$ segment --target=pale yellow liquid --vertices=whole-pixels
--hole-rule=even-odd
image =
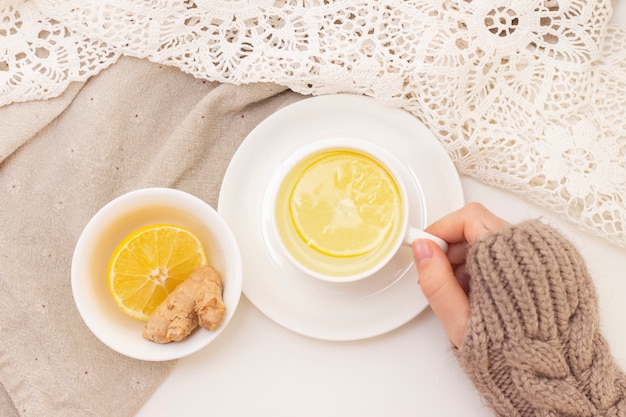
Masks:
[[[275,212],[278,232],[283,244],[293,257],[305,267],[318,273],[339,278],[359,274],[380,263],[394,248],[401,235],[404,215],[400,192],[396,182],[386,168],[376,160],[364,154],[348,150],[333,150],[314,154],[300,161],[286,176],[278,192]],[[362,166],[370,164],[374,177],[359,179],[361,185],[360,194],[379,204],[377,193],[380,181],[391,185],[385,194],[384,215],[386,219],[390,219],[382,234],[359,249],[344,253],[326,250],[314,241],[306,241],[294,223],[294,189],[299,193],[304,193],[312,199],[325,200],[334,200],[329,195],[334,193],[336,185],[331,183],[344,175],[337,166],[354,164]],[[318,228],[338,227],[335,223],[345,223],[347,229],[356,227],[355,234],[361,236],[368,227],[365,219],[354,217],[354,213],[350,213],[351,208],[346,209],[345,204],[341,203],[334,207],[336,215],[326,223],[322,221]],[[316,222],[328,217],[328,207],[322,212],[311,215],[309,221]],[[317,223],[303,225],[315,236],[315,232],[323,233],[323,229],[316,231]],[[333,253],[343,253],[339,256]]]

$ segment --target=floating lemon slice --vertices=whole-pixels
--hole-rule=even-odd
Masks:
[[[206,254],[200,239],[187,229],[176,225],[158,224],[142,228],[131,233],[116,248],[110,260],[107,273],[110,292],[121,310],[132,317],[146,321],[157,307],[175,287],[179,284],[197,267],[208,263]]]
[[[306,244],[323,254],[336,257],[347,257],[363,255],[375,249],[389,236],[399,218],[400,194],[397,185],[389,173],[380,163],[369,157],[360,153],[349,151],[334,151],[320,155],[304,171],[296,183],[290,196],[289,205],[290,214],[295,228]]]

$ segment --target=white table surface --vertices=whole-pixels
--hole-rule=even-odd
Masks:
[[[256,416],[289,417],[324,416],[357,417],[446,416],[489,417],[493,415],[482,403],[476,391],[460,369],[450,351],[448,339],[430,308],[407,324],[389,333],[370,339],[347,342],[328,342],[302,336],[285,329],[267,318],[243,296],[233,319],[217,340],[201,351],[178,362],[171,374],[137,413],[135,417],[176,416]],[[565,233],[580,249],[594,278],[599,297],[602,328],[620,365],[626,369],[626,332],[623,325],[626,307],[626,250],[579,230],[548,212],[530,204],[507,192],[480,184],[472,179],[462,178],[466,201],[479,201],[509,222],[518,222],[528,218],[542,217]],[[612,21],[626,25],[626,0],[618,0]]]

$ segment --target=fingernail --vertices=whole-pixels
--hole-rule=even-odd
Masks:
[[[412,247],[414,256],[417,266],[420,266],[429,261],[433,257],[433,252],[432,248],[429,243],[426,239],[418,239],[413,242]]]

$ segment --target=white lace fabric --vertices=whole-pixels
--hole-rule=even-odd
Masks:
[[[626,247],[626,27],[608,23],[613,9],[610,0],[383,0],[369,1],[349,0],[227,0],[167,1],[55,0],[24,1],[0,0],[0,104],[55,97],[72,82],[86,80],[125,54],[176,67],[199,78],[229,83],[273,82],[300,93],[317,95],[344,92],[368,95],[385,104],[401,107],[415,115],[438,136],[461,173],[513,192],[622,247]]]

